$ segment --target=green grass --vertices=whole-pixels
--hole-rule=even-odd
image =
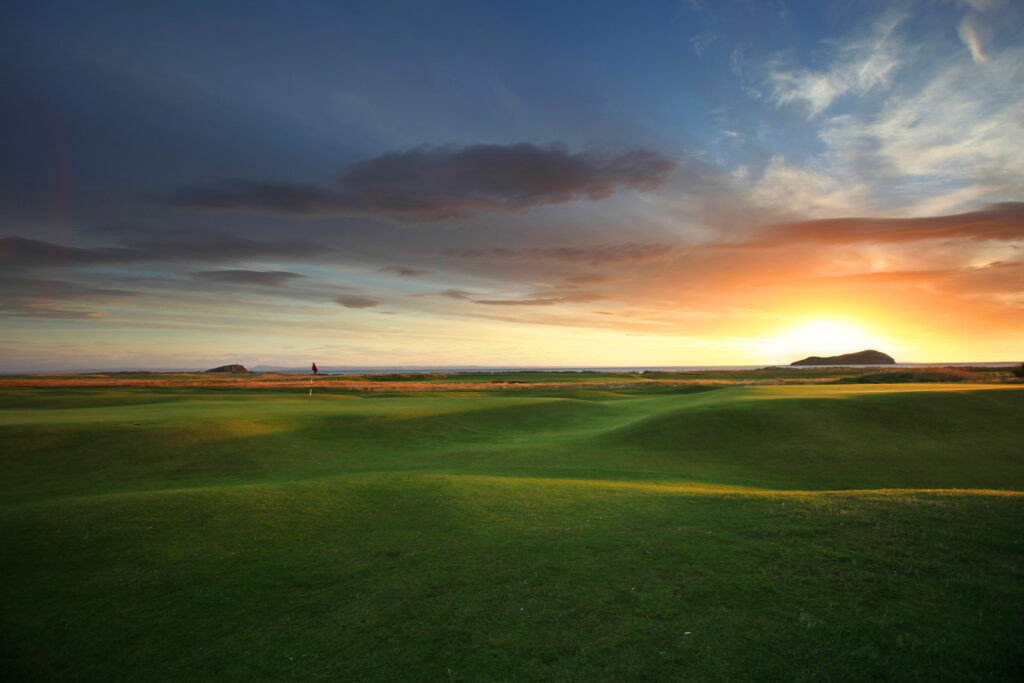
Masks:
[[[6,389],[0,392],[0,552],[2,649],[7,678],[30,680],[677,680],[1015,680],[1024,672],[1024,571],[1020,541],[1024,510],[1023,388],[932,384],[687,388],[400,394],[320,394],[218,389]]]

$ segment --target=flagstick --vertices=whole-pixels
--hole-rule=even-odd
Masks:
[[[309,399],[310,401],[312,396],[313,381],[313,377],[311,374],[310,378]]]

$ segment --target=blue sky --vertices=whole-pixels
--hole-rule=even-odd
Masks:
[[[304,365],[309,357],[336,364],[665,364],[786,362],[803,350],[791,331],[827,321],[844,344],[877,342],[911,360],[1014,360],[1024,349],[1021,209],[1024,169],[1024,6],[1011,2],[640,2],[636,3],[328,2],[29,3],[4,7],[0,31],[5,47],[0,81],[1,371],[105,367],[199,367],[216,361]]]

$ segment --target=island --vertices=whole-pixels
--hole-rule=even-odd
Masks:
[[[231,364],[210,369],[205,371],[207,373],[250,373],[243,365],[237,364]]]
[[[838,365],[874,365],[895,364],[895,360],[887,354],[874,350],[866,350],[858,352],[827,357],[812,356],[798,361],[792,362],[791,366]]]

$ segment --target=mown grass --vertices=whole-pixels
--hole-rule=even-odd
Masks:
[[[2,639],[7,677],[28,680],[755,680],[1012,680],[1024,673],[1020,646],[1024,628],[1024,565],[1021,554],[1024,390],[980,385],[833,385],[697,389],[400,395],[319,395],[192,389],[10,389],[0,392]]]

